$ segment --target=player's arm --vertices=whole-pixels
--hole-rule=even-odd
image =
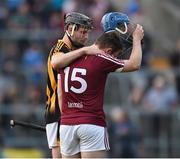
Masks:
[[[51,63],[54,69],[58,69],[63,68],[67,66],[73,62],[75,60],[84,55],[94,54],[103,53],[103,51],[99,49],[96,45],[93,45],[85,47],[72,51],[71,51],[65,54],[61,52],[59,53],[54,54],[51,59]]]
[[[142,40],[144,35],[144,31],[141,25],[137,24],[137,26],[133,34],[133,46],[131,54],[129,59],[127,60],[123,60],[124,64],[124,65],[123,69],[119,69],[116,71],[128,72],[135,71],[139,69],[141,65],[142,57],[142,51],[141,40]]]
[[[61,112],[62,100],[62,91],[61,82],[61,78],[60,74],[58,74],[57,87],[58,103],[60,110]]]

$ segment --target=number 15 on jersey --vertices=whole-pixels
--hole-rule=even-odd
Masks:
[[[80,94],[86,91],[87,87],[87,83],[85,79],[84,80],[83,76],[86,76],[87,70],[82,68],[74,68],[72,69],[72,73],[70,73],[70,67],[66,67],[64,70],[65,75],[64,84],[65,92],[69,92],[69,90],[70,90],[75,93]],[[70,83],[68,83],[68,79],[70,78],[70,81],[75,81],[79,82],[81,86],[78,88],[77,88],[73,86],[72,87]],[[79,78],[78,74],[82,75]]]

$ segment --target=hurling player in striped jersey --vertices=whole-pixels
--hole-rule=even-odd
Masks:
[[[66,14],[64,20],[64,27],[65,33],[62,39],[59,39],[55,45],[52,48],[49,55],[47,63],[47,72],[48,70],[47,79],[46,97],[47,96],[45,115],[46,127],[46,132],[48,143],[49,148],[52,150],[52,158],[56,158],[60,157],[60,150],[59,131],[59,127],[60,111],[59,106],[60,103],[61,105],[61,89],[58,90],[59,94],[57,94],[57,78],[58,74],[57,70],[53,68],[54,62],[55,61],[57,56],[59,55],[61,57],[62,54],[66,54],[67,53],[69,57],[71,57],[75,59],[84,54],[84,51],[79,50],[75,51],[71,51],[82,47],[83,47],[88,39],[88,36],[89,32],[93,27],[92,23],[92,19],[83,14],[75,12],[71,12],[71,13]],[[62,66],[63,67],[67,64],[65,60]],[[96,52],[97,51],[92,49],[90,53]],[[58,103],[58,97],[59,95],[59,105]],[[57,68],[60,65],[56,65]]]

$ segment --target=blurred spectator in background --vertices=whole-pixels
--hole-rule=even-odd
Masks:
[[[66,1],[64,0],[52,0],[50,1],[52,8],[52,10],[58,11],[62,10],[64,2]]]
[[[24,1],[25,2],[21,3],[20,4],[16,10],[17,11],[12,14],[11,15],[9,18],[8,24],[8,28],[13,31],[19,31],[23,29],[28,28],[28,27],[31,23],[31,20],[32,16],[30,11],[30,7],[28,3]]]
[[[49,24],[48,25],[49,29],[55,30],[59,30],[61,27],[63,30],[63,25],[61,21],[59,20],[64,18],[62,13],[60,12],[52,12],[50,15],[49,20]]]
[[[13,105],[17,104],[19,102],[18,93],[18,88],[16,84],[16,82],[14,78],[10,78],[7,76],[1,76],[1,73],[0,76],[0,110],[5,113],[0,115],[0,125],[4,128],[0,131],[3,138],[6,134],[7,135],[11,132],[7,131],[9,130],[9,120],[11,119],[12,115],[12,114],[8,112],[11,111],[13,109]]]
[[[127,14],[131,17],[140,13],[141,13],[141,8],[139,0],[128,0],[128,4],[126,10]]]
[[[172,118],[171,113],[177,104],[177,93],[174,86],[171,81],[167,81],[167,76],[158,74],[159,75],[155,75],[152,81],[150,88],[148,88],[144,98],[143,101],[143,107],[145,111],[145,112],[142,116],[142,122],[144,129],[149,131],[148,134],[151,134],[151,136],[154,140],[154,145],[158,145],[158,144],[161,140],[162,139],[169,143],[171,134],[171,126]],[[154,150],[154,154],[158,155],[160,150],[158,146],[155,146],[153,152]],[[168,148],[169,146],[171,144],[168,144]]]
[[[39,85],[43,85],[43,81],[42,81],[45,69],[45,62],[43,53],[39,45],[35,43],[32,43],[25,51],[22,58],[22,66],[24,73],[25,76],[27,81],[29,81],[30,84],[31,82],[38,86]]]
[[[128,102],[131,107],[131,109],[137,109],[141,107],[143,99],[147,85],[148,80],[147,82],[146,75],[142,72],[144,71],[138,71],[138,72],[131,74],[131,81],[130,79],[131,88],[128,99]]]
[[[101,31],[101,26],[100,22],[102,17],[103,17],[104,13],[106,13],[113,10],[112,6],[111,6],[109,1],[99,0],[94,0],[94,3],[91,3],[91,6],[87,8],[89,8],[89,13],[92,18],[93,18],[94,22],[94,24],[96,31]],[[91,2],[91,0],[88,1]]]
[[[177,105],[177,93],[174,86],[167,82],[166,78],[162,75],[158,75],[156,76],[155,76],[152,82],[152,84],[150,88],[148,89],[144,98],[143,105],[145,110],[149,112],[168,112],[173,109],[173,107]]]
[[[33,122],[35,122],[40,123],[41,119],[41,117],[43,117],[43,115],[41,115],[40,109],[40,105],[43,101],[42,100],[44,94],[42,93],[42,89],[41,87],[36,85],[32,83],[29,83],[27,87],[26,85],[27,89],[26,87],[24,94],[25,92],[25,98],[26,96],[24,103],[31,108],[25,118],[21,120],[27,120],[25,121],[31,122],[33,118]]]
[[[4,29],[6,29],[6,22],[8,17],[9,11],[8,13],[8,8],[4,6],[6,5],[1,1],[0,2],[0,31]]]
[[[139,133],[136,126],[131,120],[128,113],[124,110],[119,107],[114,107],[111,112],[111,116],[112,124],[111,124],[109,129],[110,135],[110,141],[113,143],[111,148],[111,152],[112,156],[110,157],[127,158],[133,158],[138,157],[138,144],[140,140],[139,135]]]
[[[141,106],[143,97],[144,95],[145,88],[141,85],[133,85],[131,91],[131,92],[129,96],[129,102],[131,106],[131,108],[135,107],[136,106],[135,110],[136,109],[139,108]]]
[[[8,8],[9,8],[11,12],[15,12],[19,7],[19,6],[23,4],[25,0],[6,0],[6,4]]]
[[[178,94],[178,98],[180,103],[180,70],[179,72],[180,68],[180,38],[176,43],[175,49],[170,55],[170,62],[173,69],[175,75],[176,87]]]
[[[2,47],[2,51],[1,60],[2,61],[1,66],[1,70],[3,74],[7,76],[12,76],[10,77],[14,78],[19,70],[19,60],[20,62],[19,56],[19,52],[18,47],[16,43],[12,41],[13,42],[6,43],[5,46]]]

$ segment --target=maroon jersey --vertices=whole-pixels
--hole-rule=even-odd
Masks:
[[[103,102],[105,85],[108,73],[113,72],[117,69],[123,67],[123,62],[109,55],[102,55],[98,54],[100,55],[95,55],[83,56],[67,67],[60,71],[61,76],[62,92],[62,104],[61,125],[69,125],[88,124],[92,124],[106,127],[105,116],[103,109]]]

